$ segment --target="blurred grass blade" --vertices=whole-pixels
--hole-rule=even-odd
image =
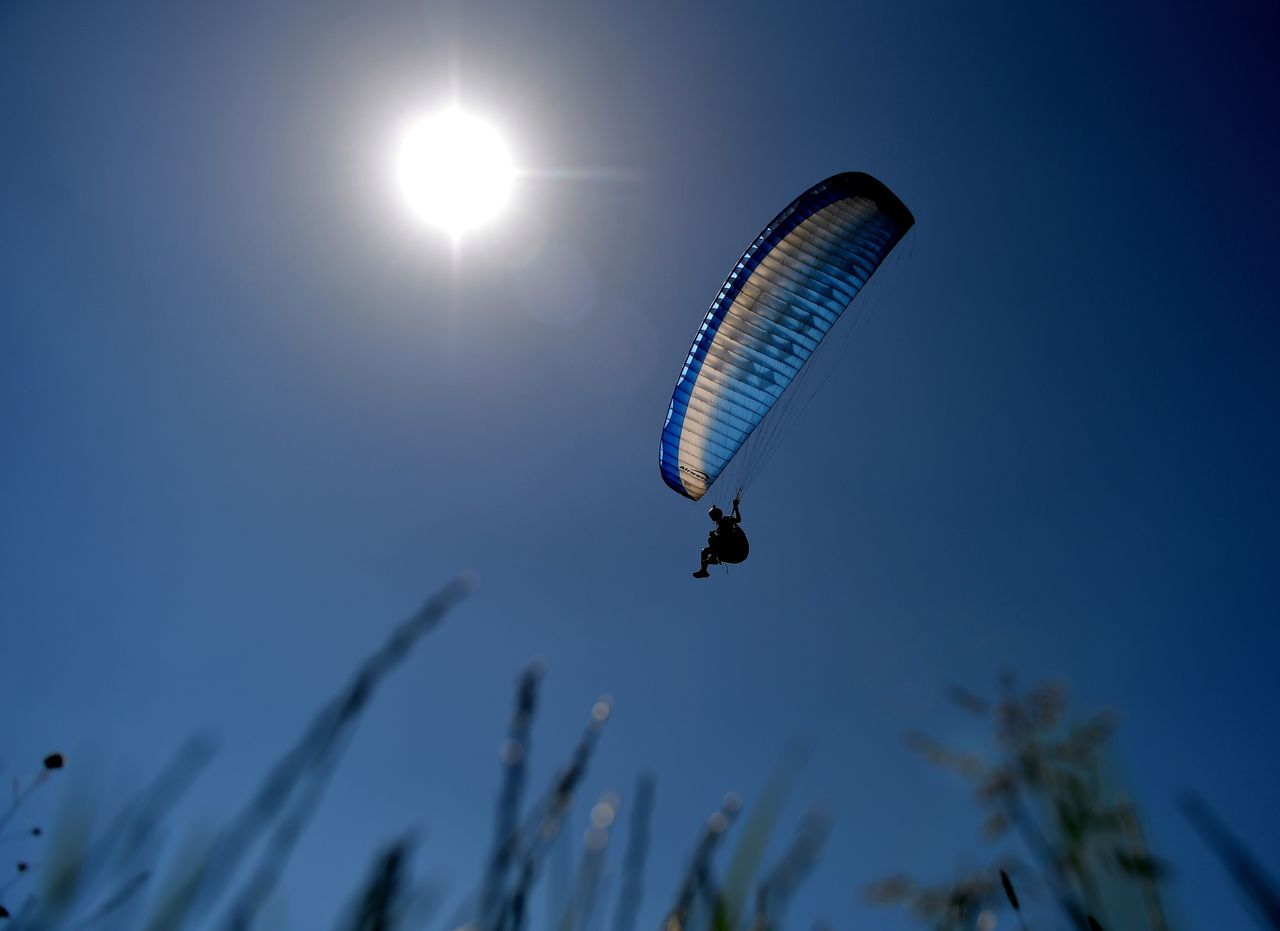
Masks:
[[[480,892],[477,925],[483,929],[491,928],[497,918],[508,876],[517,851],[519,810],[526,780],[532,721],[536,709],[538,688],[544,670],[540,662],[528,666],[519,679],[515,704],[509,724],[507,737],[501,749],[504,777],[496,808],[494,834],[487,867]]]
[[[514,888],[507,898],[496,925],[497,931],[523,931],[531,892],[549,851],[559,834],[576,791],[585,774],[599,737],[612,711],[612,699],[604,695],[593,704],[587,725],[568,765],[561,770],[552,788],[534,807],[521,832],[522,855]]]
[[[293,847],[319,801],[330,776],[377,686],[408,654],[421,637],[435,628],[449,611],[475,587],[472,576],[463,575],[450,582],[393,631],[381,647],[365,659],[348,685],[318,712],[300,739],[273,765],[254,796],[200,856],[191,859],[181,877],[166,894],[147,925],[148,931],[177,931],[191,914],[205,915],[226,888],[247,853],[263,833],[279,820],[268,852],[225,918],[229,927],[251,927],[255,912],[271,893]],[[293,805],[283,819],[276,818],[293,799]]]
[[[1184,814],[1227,868],[1238,886],[1252,902],[1271,929],[1280,929],[1280,890],[1246,846],[1227,829],[1201,797],[1193,793],[1189,793],[1180,800],[1180,806]]]
[[[86,931],[114,916],[116,912],[134,900],[137,895],[146,885],[150,877],[149,873],[144,872],[135,875],[118,888],[116,892],[85,918],[71,927],[68,931]]]
[[[804,751],[797,746],[788,748],[769,779],[742,832],[733,856],[727,869],[721,895],[722,907],[713,924],[718,929],[731,929],[737,927],[753,880],[757,874],[766,848],[774,833],[778,819],[790,793],[797,772],[804,759]]]
[[[350,931],[392,931],[395,925],[395,916],[399,910],[412,845],[408,839],[400,839],[381,856],[367,884],[357,912],[348,927]]]
[[[187,740],[153,782],[131,802],[116,820],[116,825],[106,832],[104,839],[111,844],[118,836],[119,842],[116,859],[119,864],[126,865],[137,862],[157,839],[160,826],[166,816],[175,808],[213,757],[216,750],[216,741],[208,735],[197,735]]]
[[[757,923],[771,928],[780,925],[788,905],[796,890],[817,863],[833,823],[832,815],[824,808],[816,807],[806,815],[794,839],[777,863],[760,884],[757,899]]]
[[[252,927],[256,913],[275,888],[287,860],[320,801],[331,776],[378,684],[405,659],[415,644],[438,625],[450,609],[471,591],[475,582],[467,575],[449,582],[415,613],[394,629],[382,647],[366,658],[347,687],[318,714],[300,741],[277,763],[256,796],[221,838],[201,888],[201,898],[210,899],[217,895],[229,880],[233,870],[263,830],[291,800],[295,799],[286,816],[280,819],[256,870],[230,907],[224,925],[233,931],[245,931]]]
[[[611,828],[614,822],[619,804],[618,796],[612,792],[605,792],[591,811],[588,827],[584,836],[584,847],[572,889],[558,925],[559,931],[583,931],[589,926],[597,897]]]
[[[684,931],[691,926],[697,897],[700,892],[713,900],[707,903],[714,909],[718,898],[711,880],[711,862],[719,845],[741,808],[741,802],[737,794],[731,793],[723,801],[721,806],[707,821],[699,837],[685,874],[678,889],[675,902],[663,921],[663,931]]]
[[[655,797],[655,779],[653,774],[645,772],[638,777],[629,821],[628,844],[624,859],[621,886],[615,911],[614,931],[634,931],[643,893],[643,875],[650,842],[650,825]]]

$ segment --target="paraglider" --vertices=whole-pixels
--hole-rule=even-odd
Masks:
[[[705,315],[685,359],[668,408],[661,439],[659,461],[662,478],[672,490],[696,501],[715,483],[796,379],[824,338],[915,221],[910,211],[883,183],[862,172],[847,172],[828,178],[798,196],[760,232],[730,272]],[[733,514],[750,475],[749,469],[738,475]],[[697,577],[705,577],[706,564],[742,561],[706,557]]]
[[[693,573],[694,578],[709,578],[708,565],[737,564],[745,561],[749,552],[749,544],[746,536],[741,527],[741,516],[739,508],[739,499],[733,500],[732,515],[726,516],[719,507],[710,507],[708,515],[716,527],[708,535],[708,544],[701,552],[701,568]]]

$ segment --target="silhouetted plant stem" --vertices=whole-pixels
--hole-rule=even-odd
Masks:
[[[411,842],[406,838],[398,841],[381,856],[362,897],[360,906],[350,926],[350,931],[391,931],[397,924],[394,917],[404,883],[411,846]]]
[[[518,816],[526,777],[532,719],[536,708],[537,689],[542,673],[541,664],[531,664],[521,676],[517,689],[516,703],[510,719],[507,738],[502,747],[504,777],[495,814],[494,836],[488,865],[479,896],[478,923],[481,929],[491,929],[501,903],[504,886],[519,845]]]
[[[1016,789],[1007,792],[1006,803],[1011,822],[1016,825],[1027,846],[1041,865],[1043,872],[1053,888],[1055,896],[1061,908],[1073,927],[1083,927],[1086,922],[1086,912],[1070,891],[1068,879],[1064,874],[1053,849],[1035,820],[1027,809]]]
[[[602,730],[611,712],[611,698],[602,697],[593,705],[588,723],[568,765],[561,770],[550,793],[538,802],[521,833],[524,846],[518,881],[503,906],[496,927],[501,931],[523,931],[528,899],[546,856],[559,834],[575,792],[586,772],[587,766]]]

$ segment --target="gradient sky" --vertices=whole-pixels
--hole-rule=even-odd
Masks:
[[[820,916],[837,928],[900,929],[906,918],[862,904],[860,884],[900,868],[944,881],[960,863],[987,856],[964,785],[918,761],[901,741],[911,727],[967,742],[977,734],[941,697],[949,681],[985,688],[1003,666],[1071,682],[1077,708],[1116,707],[1124,718],[1117,744],[1158,849],[1178,870],[1172,898],[1186,928],[1241,927],[1248,919],[1224,873],[1173,808],[1180,788],[1201,790],[1273,870],[1280,870],[1280,760],[1274,739],[1280,618],[1279,240],[1280,87],[1275,20],[1255,4],[742,3],[228,3],[7,4],[0,11],[0,703],[7,770],[55,748],[139,782],[199,727],[222,734],[222,750],[191,808],[205,820],[233,811],[282,747],[396,620],[457,569],[476,568],[481,589],[380,693],[287,878],[292,927],[322,928],[377,846],[412,822],[427,830],[420,861],[468,888],[490,837],[499,745],[518,670],[534,655],[550,666],[532,752],[539,781],[566,756],[597,693],[617,702],[581,802],[653,768],[659,781],[643,928],[656,926],[702,821],[730,788],[752,801],[789,738],[806,735],[813,746],[781,839],[812,798],[836,798],[840,816],[827,856],[791,911],[801,928]],[[706,510],[671,493],[657,475],[658,434],[678,369],[707,302],[751,236],[804,187],[840,170],[867,170],[895,189],[919,220],[893,281],[743,505],[753,557],[730,575],[692,581]],[[503,128],[526,177],[505,217],[458,250],[408,217],[392,184],[393,143],[406,115],[439,107],[453,95]]]

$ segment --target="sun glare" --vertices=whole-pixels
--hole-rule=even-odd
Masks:
[[[513,183],[515,171],[505,143],[491,126],[457,109],[452,109],[414,123],[407,132],[401,145],[398,163],[399,181],[410,207],[416,215],[456,236],[483,224],[494,217],[507,202]]]

